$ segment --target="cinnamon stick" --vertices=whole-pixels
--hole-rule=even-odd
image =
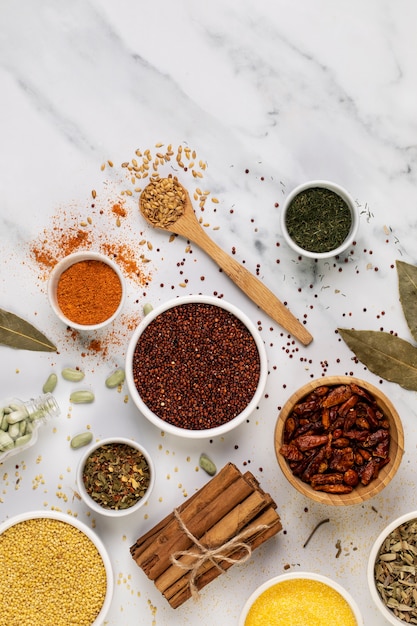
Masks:
[[[239,504],[233,507],[228,514],[221,518],[216,524],[209,528],[201,539],[201,544],[207,548],[216,548],[222,545],[235,536],[265,508],[273,502],[269,495],[267,499],[263,494],[258,491],[254,491],[244,500]],[[184,570],[177,565],[169,563],[169,567],[155,580],[155,584],[162,593],[184,574]],[[184,566],[190,566],[195,560],[195,556],[184,555],[177,559]],[[191,551],[198,554],[199,550],[186,535],[182,529],[181,534],[187,538],[188,547],[190,547]],[[192,533],[191,528],[182,520],[187,529]]]
[[[195,536],[201,537],[208,528],[216,523],[218,519],[227,513],[250,493],[252,487],[242,475],[235,465],[229,463],[212,479],[177,509],[186,525]],[[192,544],[180,527],[173,513],[171,513],[154,528],[136,542],[131,549],[132,556],[148,577],[152,580],[158,576],[171,564],[170,557],[173,551],[186,549]]]
[[[199,538],[215,525],[226,515],[232,511],[251,494],[252,488],[246,480],[241,476],[213,500],[208,502],[206,506],[193,516],[191,509],[186,509],[179,515],[189,530],[195,537]],[[149,578],[153,580],[163,573],[171,564],[170,556],[175,552],[185,550],[192,545],[192,541],[183,531],[177,520],[174,516],[173,519],[155,541],[140,557],[138,562]]]
[[[213,500],[223,493],[229,486],[242,477],[242,474],[234,464],[228,463],[207,483],[184,503],[180,505],[177,509],[186,520],[192,519],[197,513]],[[172,533],[179,533],[178,523],[172,512],[162,520],[145,534],[139,538],[136,542],[130,549],[132,557],[140,567],[154,556],[154,550],[163,545]]]
[[[195,501],[200,499],[200,493],[204,488],[208,499],[214,498],[220,493],[222,489],[226,487],[241,476],[241,472],[234,464],[229,462],[205,485],[191,496],[183,503],[176,508],[181,512],[195,504]],[[134,559],[136,554],[141,554],[149,544],[165,527],[173,517],[172,511],[164,518],[147,532],[139,538],[130,550]]]
[[[242,474],[233,463],[227,463],[223,469],[198,491],[136,541],[130,549],[132,557],[161,592],[173,608],[177,608],[197,590],[201,589],[236,562],[250,557],[251,551],[281,530],[280,518],[276,511],[276,504],[270,495],[264,492],[255,477],[249,472]]]
[[[247,538],[245,541],[253,551],[270,538],[277,534],[282,528],[281,522],[279,517],[274,510],[269,508],[260,515],[251,525],[254,529],[258,526],[263,525],[267,525],[266,529],[254,533],[252,537]],[[177,580],[172,587],[167,589],[163,594],[173,609],[177,608],[191,597],[191,590],[189,582],[189,573],[186,573],[181,579]],[[222,573],[213,563],[207,561],[199,571],[201,572],[196,579],[196,584],[199,591]],[[246,553],[241,547],[233,552],[224,555],[237,560],[244,557]],[[227,561],[221,561],[219,564],[224,572],[226,571],[234,564]]]

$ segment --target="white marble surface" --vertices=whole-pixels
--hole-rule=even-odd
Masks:
[[[273,435],[278,409],[294,389],[320,375],[353,373],[379,385],[379,379],[359,364],[334,331],[339,326],[392,331],[411,341],[398,299],[395,259],[416,263],[416,168],[417,164],[416,5],[412,0],[366,2],[217,0],[205,3],[109,1],[0,1],[0,223],[1,241],[0,306],[23,316],[48,334],[60,350],[56,355],[16,351],[2,346],[1,393],[27,399],[39,393],[49,372],[80,364],[97,396],[95,405],[69,407],[70,384],[60,381],[56,393],[63,415],[41,432],[37,448],[6,461],[0,471],[0,520],[32,508],[60,508],[91,524],[86,508],[73,496],[77,454],[69,449],[68,437],[90,424],[96,438],[116,434],[140,439],[153,454],[158,469],[157,484],[146,514],[121,522],[96,519],[96,530],[109,547],[118,584],[106,624],[121,626],[146,624],[154,626],[236,624],[246,597],[260,583],[291,566],[290,571],[313,570],[335,578],[355,596],[367,625],[385,626],[372,603],[366,584],[366,563],[372,541],[393,517],[417,508],[415,449],[417,444],[415,394],[383,381],[382,388],[400,411],[405,431],[405,453],[398,475],[382,494],[362,506],[333,510],[310,502],[289,488],[278,467],[273,449]],[[222,440],[193,442],[162,435],[138,415],[132,402],[124,403],[124,394],[106,391],[103,381],[108,372],[123,361],[132,319],[140,319],[144,302],[159,303],[176,295],[217,292],[240,307],[261,327],[271,367],[265,396],[252,420]],[[249,563],[235,567],[205,588],[198,603],[189,602],[174,612],[130,557],[129,546],[144,532],[208,480],[196,466],[203,447],[220,467],[229,460],[252,471],[276,500],[285,531],[256,551]],[[199,249],[147,227],[137,211],[138,194],[122,194],[132,186],[120,164],[134,157],[136,148],[153,150],[158,142],[191,147],[207,166],[202,181],[183,171],[179,177],[192,193],[198,185],[220,200],[218,205],[208,201],[203,216],[212,239],[259,276],[306,324],[315,340],[307,349],[292,341],[231,283]],[[151,260],[141,268],[149,275],[149,285],[141,286],[129,276],[125,316],[102,340],[107,349],[91,353],[79,337],[72,337],[54,317],[48,305],[44,269],[30,255],[31,246],[43,235],[49,248],[56,244],[58,228],[67,229],[91,216],[92,248],[119,241]],[[347,258],[320,263],[297,258],[283,244],[279,226],[279,204],[294,185],[315,178],[330,179],[346,187],[361,207],[358,241]],[[128,213],[118,227],[111,206],[122,200]],[[301,547],[318,520],[330,517],[305,550]],[[341,540],[342,554],[336,559],[336,541]],[[152,243],[152,249],[138,243],[143,239]],[[98,190],[94,208],[91,189]],[[110,159],[115,167],[100,168]]]

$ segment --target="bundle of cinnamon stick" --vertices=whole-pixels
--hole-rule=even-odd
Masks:
[[[249,472],[242,474],[234,464],[229,463],[198,491],[144,535],[130,548],[132,557],[167,600],[173,608],[177,608],[235,563],[242,562],[249,558],[253,550],[283,529],[276,509],[276,505],[271,496],[263,491],[254,476]]]

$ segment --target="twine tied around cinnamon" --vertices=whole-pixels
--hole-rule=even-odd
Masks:
[[[174,514],[182,530],[193,543],[199,551],[189,550],[180,551],[176,552],[170,556],[171,563],[186,571],[190,571],[189,584],[191,595],[194,599],[198,599],[199,595],[196,580],[200,568],[209,560],[220,572],[225,573],[224,569],[220,564],[221,560],[232,564],[243,564],[249,559],[252,553],[252,547],[243,541],[248,537],[258,532],[267,529],[268,525],[262,524],[243,531],[221,545],[215,548],[210,548],[203,545],[189,530],[184,523],[177,509],[174,509]],[[237,549],[242,548],[246,553],[240,558],[234,558],[226,556],[227,552],[231,549]],[[193,558],[192,564],[187,564],[180,561],[181,556],[188,556]]]

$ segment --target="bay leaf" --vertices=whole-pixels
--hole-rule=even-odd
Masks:
[[[413,338],[417,341],[417,267],[413,265],[397,260],[396,262],[396,266],[398,277],[399,295],[405,318]]]
[[[50,352],[56,352],[56,347],[47,337],[31,324],[13,313],[0,309],[0,344],[2,344],[17,349]]]
[[[410,343],[394,335],[382,331],[352,330],[339,328],[338,331],[345,342],[363,364],[375,374],[388,381],[397,383],[405,389],[417,391],[417,348]]]

